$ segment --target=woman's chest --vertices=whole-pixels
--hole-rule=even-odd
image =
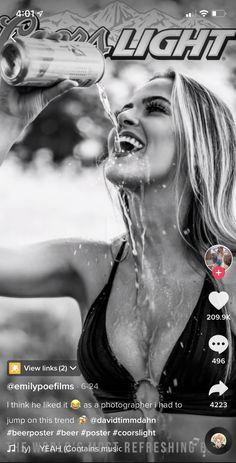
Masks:
[[[173,349],[184,329],[197,304],[203,285],[203,279],[195,277],[188,281],[178,280],[174,281],[165,279],[145,285],[142,283],[141,287],[135,289],[135,281],[127,278],[127,285],[117,280],[109,299],[106,316],[106,327],[109,344],[118,361],[126,368],[136,381],[146,377],[151,379],[158,384],[165,365]]]

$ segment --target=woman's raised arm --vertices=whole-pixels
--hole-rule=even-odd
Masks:
[[[99,256],[107,253],[107,247],[99,243],[85,243],[82,251],[78,252],[79,257],[73,258],[77,243],[66,240],[58,240],[60,241],[41,243],[15,249],[0,248],[0,296],[15,297],[51,297],[70,296],[81,302],[89,303],[91,298],[96,295],[102,284],[109,268]],[[71,80],[65,80],[52,86],[40,88],[36,87],[20,87],[8,85],[4,80],[0,78],[0,163],[4,160],[5,156],[22,132],[51,101],[68,91],[78,86],[78,82]],[[39,31],[33,36],[39,39],[45,37],[55,40],[61,39],[60,34],[48,34],[43,31]],[[98,262],[102,262],[98,272]],[[87,263],[91,261],[91,267]],[[102,266],[106,267],[104,272]]]
[[[111,267],[110,263],[112,257],[110,253],[110,245],[106,243],[82,241],[77,239],[59,239],[15,248],[11,249],[0,247],[0,296],[11,297],[62,297],[66,296],[73,297],[82,306],[89,307],[106,282],[108,278]],[[107,259],[103,258],[107,255]]]
[[[48,297],[71,296],[73,292],[73,286],[75,279],[75,271],[70,262],[71,253],[69,244],[63,240],[35,244],[14,249],[0,248],[0,295],[11,297]],[[76,284],[79,290],[80,283],[78,275]]]

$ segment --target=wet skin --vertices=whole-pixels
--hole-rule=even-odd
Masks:
[[[126,281],[126,288],[122,290],[118,283],[114,285],[107,310],[107,324],[108,338],[116,356],[137,381],[147,378],[152,381],[154,386],[158,385],[162,371],[167,359],[186,324],[195,306],[203,284],[204,275],[193,271],[183,251],[183,246],[176,225],[176,214],[173,181],[173,172],[175,168],[175,141],[173,127],[171,105],[172,79],[162,78],[150,82],[135,93],[133,97],[122,109],[118,118],[120,136],[127,134],[135,137],[143,144],[142,148],[127,155],[114,151],[114,133],[110,135],[108,144],[110,156],[107,162],[105,170],[107,178],[116,185],[122,185],[129,199],[131,223],[131,231],[133,239],[130,243],[130,249],[135,242],[135,255],[129,254],[124,265],[119,265],[118,276]]]

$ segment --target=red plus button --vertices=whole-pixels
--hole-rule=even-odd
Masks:
[[[212,271],[212,273],[213,277],[217,280],[219,280],[223,278],[225,274],[225,270],[224,267],[218,266],[216,266]]]

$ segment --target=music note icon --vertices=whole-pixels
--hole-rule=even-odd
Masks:
[[[14,452],[12,453],[16,452],[16,444],[9,444],[9,446],[7,452]]]

